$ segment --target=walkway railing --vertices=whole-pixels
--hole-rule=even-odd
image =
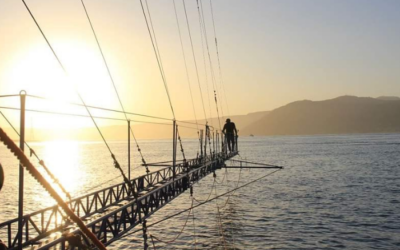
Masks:
[[[86,219],[90,221],[90,217],[96,214],[102,214],[107,213],[107,209],[117,205],[124,201],[130,201],[130,209],[137,210],[137,214],[129,220],[130,224],[129,227],[136,225],[136,222],[149,215],[154,211],[160,208],[167,202],[175,197],[186,189],[182,187],[183,174],[187,173],[191,181],[197,181],[212,169],[231,156],[222,153],[202,159],[197,158],[176,165],[176,175],[180,176],[173,181],[173,166],[169,167],[132,179],[131,182],[135,192],[139,194],[144,191],[150,191],[150,192],[138,198],[138,202],[132,201],[134,198],[125,182],[105,188],[73,199],[69,202],[67,202],[76,215],[82,219]],[[33,244],[55,232],[60,231],[65,228],[72,225],[61,207],[56,205],[23,216],[23,245],[26,246]],[[6,243],[9,249],[13,249],[17,246],[18,232],[18,218],[16,218],[5,222],[0,223],[0,236]],[[90,223],[92,231],[96,233],[105,243],[109,242],[111,238],[107,237],[107,232],[95,226],[101,220],[106,221],[109,215]],[[116,214],[123,208],[115,210],[112,214]],[[155,201],[155,197],[164,197],[162,198]],[[173,186],[175,191],[170,194]],[[128,216],[124,211],[122,216]],[[105,223],[102,227],[107,227]]]

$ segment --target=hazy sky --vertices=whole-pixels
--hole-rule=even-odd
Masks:
[[[216,85],[219,101],[223,103],[223,113],[227,115],[226,101],[229,105],[229,114],[245,114],[251,112],[273,109],[293,101],[306,99],[319,100],[345,95],[370,96],[393,95],[400,96],[400,0],[212,0],[215,20],[226,100],[221,89],[219,78],[209,0],[203,0],[210,51],[216,77]],[[73,85],[75,84],[88,104],[120,109],[117,99],[81,4],[79,0],[26,0],[69,74],[69,80],[65,77],[21,1],[3,0],[0,5],[0,95],[17,93],[24,88],[31,94],[78,101]],[[166,117],[172,117],[140,5],[139,0],[85,0],[86,5],[126,110]],[[172,0],[148,0],[161,55],[177,119],[194,119]],[[208,58],[206,53],[207,83],[204,66],[196,0],[186,0],[190,25],[207,116],[211,115],[216,116]],[[198,119],[204,117],[191,49],[181,0],[176,0],[177,9],[192,89]],[[65,107],[32,102],[33,107],[61,109]],[[19,104],[0,99],[0,106]],[[83,114],[85,110],[73,110]],[[2,111],[11,115],[12,111]]]

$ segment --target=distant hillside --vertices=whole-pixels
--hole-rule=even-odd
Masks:
[[[400,100],[400,97],[392,96],[379,96],[381,97],[377,97],[377,99],[384,100]]]
[[[261,112],[256,112],[250,113],[246,115],[237,115],[220,117],[221,128],[224,125],[227,118],[230,118],[232,122],[234,122],[238,130],[240,130],[250,125],[266,116],[269,112],[270,111],[259,111]],[[215,128],[219,129],[219,123],[218,118],[211,118],[213,119],[209,119],[208,123],[209,125],[213,125]],[[202,124],[205,124],[205,120],[199,120],[198,122]],[[195,121],[190,121],[193,122]]]
[[[400,132],[400,98],[392,97],[369,98],[365,97],[345,96],[323,101],[300,101],[294,102],[274,110],[258,121],[248,126],[241,131],[240,135],[294,135],[317,134],[367,133],[394,132]]]
[[[376,98],[348,96],[343,96],[334,99],[322,101],[297,101],[271,111],[256,112],[245,115],[236,115],[228,117],[237,125],[240,136],[255,135],[301,135],[324,134],[369,133],[394,132],[400,132],[400,97],[384,96]],[[83,129],[34,129],[35,140],[67,139],[84,140],[101,140],[95,128],[85,128]],[[168,124],[133,123],[133,130],[137,139],[163,139],[172,137],[172,126]],[[102,132],[107,140],[127,140],[127,126],[106,126],[101,128]],[[197,138],[196,125],[191,124],[179,123],[179,131],[182,138]],[[209,119],[209,124],[219,129],[219,122],[224,125],[227,116]],[[17,139],[15,133],[10,129],[5,129],[13,138]],[[199,120],[199,124],[204,124],[205,120]],[[32,140],[28,133],[27,139]]]

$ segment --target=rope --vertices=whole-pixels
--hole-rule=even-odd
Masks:
[[[190,216],[193,206],[193,201],[192,199],[191,208],[187,216],[184,224],[179,232],[175,237],[170,240],[162,240],[155,236],[151,234],[150,233],[150,237],[155,239],[156,240],[165,244],[170,244],[175,242],[182,234],[189,220]]]
[[[28,148],[30,150],[30,154],[31,156],[34,155],[38,161],[39,163],[50,177],[55,184],[57,184],[62,191],[67,197],[70,201],[71,200],[71,196],[70,194],[63,186],[59,181],[51,172],[47,167],[43,160],[39,158],[39,157],[36,153],[29,145],[25,140],[24,143]],[[20,135],[19,133],[13,125],[1,111],[0,112],[0,113],[7,122],[18,136],[20,137]]]
[[[229,194],[243,188],[248,186],[269,176],[281,170],[282,169],[278,169],[260,177],[253,180],[245,184],[231,190],[219,195],[212,198],[206,201],[205,201],[193,206],[193,207],[182,210],[181,211],[166,217],[165,218],[151,224],[147,226],[147,228],[151,227],[168,220],[177,216],[192,209],[199,207],[219,198]],[[127,234],[121,235],[121,236],[116,239],[119,239],[124,238],[137,232],[141,230],[137,230]]]
[[[228,116],[230,116],[230,114],[228,102],[226,97],[226,93],[223,82],[221,66],[219,54],[219,50],[218,46],[216,30],[215,25],[213,8],[212,4],[212,0],[210,0],[210,5],[212,21],[214,33],[215,41],[216,51],[218,62],[219,69],[220,83],[222,87],[223,92],[225,99],[226,104],[228,113]]]
[[[147,28],[151,41],[158,65],[159,70],[162,78],[167,95],[174,120],[175,120],[175,115],[171,99],[169,92],[167,83],[166,79],[164,75],[164,71],[162,66],[161,57],[161,55],[159,58],[158,49],[158,45],[157,45],[155,40],[156,38],[153,39],[153,37],[149,26],[149,22],[146,15],[142,0],[140,0],[140,2],[142,10],[145,20]],[[146,1],[147,9],[149,10],[147,3],[147,0]],[[149,18],[151,19],[150,13],[148,10],[149,14]],[[153,31],[155,30],[152,27]]]
[[[227,205],[232,195],[234,195],[235,192],[231,192],[233,193],[229,194],[227,199],[224,204],[221,208],[225,208]],[[237,188],[240,182],[241,179],[242,167],[239,172],[238,181],[237,179],[236,188]]]
[[[74,89],[80,100],[84,106],[94,124],[100,135],[109,152],[110,153],[113,160],[114,167],[120,170],[122,176],[124,180],[132,192],[133,192],[133,187],[132,185],[126,177],[116,158],[106,140],[94,118],[91,113],[89,109],[79,92],[76,86],[77,85],[74,85]],[[51,50],[57,61],[59,65],[62,69],[63,70],[65,75],[68,77],[69,75],[64,66],[57,55],[49,41],[45,35],[39,24],[35,18],[33,14],[26,3],[25,0],[22,0],[25,6],[40,32]]]
[[[195,66],[196,73],[198,85],[199,86],[200,94],[202,102],[203,109],[205,120],[207,120],[207,116],[206,113],[205,108],[202,91],[200,81],[197,64],[195,55],[193,43],[191,34],[190,27],[188,19],[186,7],[185,2],[186,1],[182,0],[185,14],[187,27],[190,40],[192,52],[194,62]]]
[[[126,121],[128,122],[129,120],[125,111],[125,109],[120,97],[110,70],[107,61],[105,57],[99,41],[96,33],[92,23],[86,7],[83,0],[81,0],[82,5],[84,9],[87,19],[89,23],[94,36],[98,47],[100,52],[109,77],[113,86],[118,99],[120,105],[125,117]],[[137,147],[139,153],[142,159],[142,161],[145,165],[146,162],[144,158],[139,145],[131,127],[129,127],[129,129],[131,133]],[[149,169],[146,165],[146,172],[149,173]],[[125,175],[122,170],[122,169],[119,170]]]
[[[210,66],[211,78],[213,84],[214,94],[217,112],[220,130],[221,130],[221,123],[219,113],[218,105],[217,100],[217,96],[215,80],[215,76],[211,58],[209,49],[207,33],[205,25],[205,21],[203,12],[202,7],[200,10],[199,2],[200,1],[196,0],[200,24],[201,32],[204,32],[204,34],[206,45],[208,56]],[[221,107],[222,117],[223,115],[222,105]]]
[[[90,118],[90,116],[86,115],[74,114],[70,113],[56,112],[40,110],[30,109],[25,109],[26,112],[34,112],[48,114],[62,115],[66,116],[81,117]],[[171,126],[173,125],[169,123],[153,122],[137,120],[130,120],[131,122],[144,123],[159,125],[167,125]],[[108,117],[97,116],[93,116],[93,118],[97,119],[101,119],[119,121],[127,121],[124,119]],[[0,106],[0,109],[17,110],[19,111],[21,109],[17,108]],[[194,128],[184,126],[180,126],[183,127],[192,129],[196,129]]]
[[[62,69],[64,73],[68,78],[68,73],[57,55],[49,41],[40,26],[33,14],[26,3],[25,0],[22,0],[31,17],[45,40],[47,44],[51,50],[59,65]],[[102,133],[94,119],[90,111],[87,106],[82,97],[78,91],[75,85],[74,86],[75,91],[91,118],[98,131],[102,138],[110,153],[112,154],[111,150]]]
[[[193,198],[196,202],[201,203],[207,202],[210,198],[212,194],[212,192],[214,188],[216,183],[216,179],[214,178],[213,184],[212,184],[210,193],[207,198],[208,199],[201,201],[203,200],[199,200],[194,197]]]
[[[224,246],[224,249],[226,249],[226,240],[224,235],[222,221],[220,213],[220,209],[218,203],[218,201],[215,202],[217,209],[217,217],[218,215],[217,219],[219,226],[220,234],[222,238]],[[217,189],[218,188],[214,187],[215,195],[218,196]]]
[[[195,217],[194,210],[192,207],[192,218],[193,224],[193,228],[194,244],[196,250],[197,248],[197,241],[196,232]],[[193,203],[193,198],[194,198],[192,194],[191,193],[192,199],[192,205]]]
[[[123,113],[131,115],[144,117],[149,118],[164,120],[173,121],[173,119],[162,117],[160,117],[148,115],[143,114],[124,111],[100,107],[95,106],[87,105],[88,108],[101,110],[106,111],[114,112],[119,113]],[[43,97],[32,95],[27,94],[26,96],[39,99],[48,100],[56,102],[70,104],[70,105],[79,106],[83,107],[84,105],[72,102],[61,101],[61,100],[51,98]]]
[[[182,38],[179,21],[176,8],[175,0],[173,0],[173,3],[175,15],[180,41],[182,54],[184,62],[187,79],[188,84],[189,88],[190,95],[192,103],[192,106],[195,118],[197,129],[198,130],[199,130],[197,116],[195,108],[194,102],[191,85],[190,79],[188,71],[187,63],[183,45]]]
[[[203,34],[202,29],[203,29],[201,20],[199,17],[199,22],[201,42],[202,53],[204,69],[206,82],[206,87],[208,99],[210,112],[210,117],[212,117],[211,106],[210,96],[208,86],[208,77],[206,63],[205,54],[203,38]],[[212,118],[211,121],[212,123]]]

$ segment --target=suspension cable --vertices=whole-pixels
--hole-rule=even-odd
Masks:
[[[205,53],[204,46],[204,42],[203,40],[204,36],[202,30],[203,29],[201,20],[199,17],[200,38],[201,42],[202,54],[204,70],[205,75],[206,89],[208,100],[209,108],[210,112],[210,116],[211,124],[213,125],[211,117],[212,117],[211,106],[210,95],[208,87],[208,77],[206,64]]]
[[[155,239],[156,240],[165,244],[169,244],[173,243],[181,236],[183,232],[186,227],[190,217],[191,212],[193,208],[193,201],[192,199],[191,207],[183,225],[180,231],[179,232],[176,236],[169,240],[163,240],[151,234],[150,233],[150,237]]]
[[[205,119],[207,122],[207,117],[206,113],[205,108],[202,91],[200,81],[196,59],[194,49],[191,33],[190,29],[190,25],[188,19],[187,11],[186,9],[185,0],[182,0],[183,5],[186,19],[187,28],[190,40],[192,53],[195,67],[197,79],[198,85],[199,87],[202,104]]]
[[[230,116],[230,114],[228,102],[226,97],[226,93],[222,76],[221,63],[220,64],[219,50],[218,46],[216,30],[215,26],[214,13],[213,9],[212,0],[210,0],[210,5],[212,21],[214,33],[215,42],[217,58],[218,60],[219,69],[220,83],[222,87],[223,92],[225,99],[226,104],[228,113],[228,116]]]
[[[222,221],[220,212],[220,208],[218,204],[218,200],[216,200],[215,205],[216,203],[217,211],[217,218],[220,234],[221,235],[224,246],[224,249],[226,249],[226,243],[225,234],[224,236]],[[218,196],[217,189],[216,185],[214,188],[216,198]],[[214,174],[214,178],[216,178],[215,176]]]
[[[282,169],[277,169],[251,181],[247,182],[247,183],[240,186],[231,190],[221,194],[210,199],[186,209],[180,211],[176,213],[166,217],[162,219],[147,226],[148,227],[146,228],[151,227],[168,220],[177,216],[190,210],[206,204],[212,201],[229,194],[243,188],[248,186],[269,176],[281,170]],[[122,235],[117,238],[118,239],[124,238],[140,231],[142,230],[140,229],[141,230],[136,230],[132,232]]]
[[[28,148],[30,151],[30,152],[31,157],[33,154],[38,161],[38,162],[43,168],[45,171],[50,177],[55,184],[59,186],[59,187],[69,200],[71,200],[71,196],[70,194],[63,186],[59,181],[58,178],[55,177],[47,167],[45,163],[36,153],[25,140],[24,143]],[[0,113],[6,121],[11,127],[18,136],[20,137],[20,135],[19,133],[13,125],[1,111],[0,112]]]
[[[147,28],[151,41],[158,65],[159,70],[164,84],[165,90],[169,101],[170,107],[175,121],[175,113],[173,107],[172,102],[168,88],[167,82],[165,77],[164,75],[164,71],[162,66],[161,57],[159,57],[157,52],[156,45],[158,49],[158,47],[155,43],[155,37],[154,40],[150,29],[149,22],[147,18],[142,0],[140,0],[140,2],[142,10],[145,20]]]
[[[195,108],[193,96],[192,92],[191,83],[188,70],[186,58],[184,49],[183,45],[182,36],[180,29],[180,26],[177,11],[176,7],[175,0],[173,0],[173,3],[174,9],[177,25],[180,41],[182,54],[184,62],[187,80],[189,88],[190,95],[192,104],[192,106],[195,118],[197,129],[198,130],[199,130],[197,116]]]
[[[216,105],[217,112],[219,124],[220,131],[221,129],[221,123],[219,113],[217,98],[216,86],[215,81],[215,76],[212,62],[209,48],[208,41],[207,30],[206,32],[205,21],[204,16],[202,8],[200,8],[198,0],[196,0],[198,11],[199,18],[199,22],[203,24],[199,26],[201,26],[202,30],[201,29],[202,34],[204,32],[205,41],[207,50],[208,57],[210,66],[211,78],[213,84],[215,101]],[[222,107],[221,105],[221,111],[223,117],[223,112]]]
[[[173,121],[173,119],[169,118],[155,116],[136,113],[112,109],[95,106],[87,105],[88,108],[93,109],[101,110],[106,111],[120,113],[124,113],[129,115],[138,116],[149,118],[164,120]],[[57,102],[62,103],[70,104],[71,105],[84,107],[84,105],[72,102],[69,102],[61,101],[57,99],[32,95],[27,94],[26,96],[38,99],[53,101]]]
[[[81,0],[82,5],[89,23],[95,39],[100,52],[105,66],[107,70],[108,75],[113,86],[118,99],[120,105],[125,117],[126,121],[128,122],[129,120],[125,111],[125,109],[117,89],[106,59],[104,55],[103,51],[96,33],[89,15],[86,7],[83,0]],[[146,168],[146,172],[148,173],[150,172],[148,168],[135,135],[133,132],[131,125],[129,128],[130,132],[131,133],[139,153],[141,157],[142,162],[144,163]]]
[[[112,158],[114,162],[114,167],[120,170],[121,174],[122,175],[124,180],[132,192],[133,192],[133,187],[129,180],[126,177],[121,167],[111,149],[106,140],[99,127],[91,113],[85,102],[83,98],[79,92],[76,85],[74,84],[73,83],[74,89],[80,100],[84,106],[94,124],[98,131]],[[22,0],[31,17],[45,40],[47,44],[51,50],[59,65],[68,79],[69,75],[67,71],[59,58],[56,53],[46,36],[40,26],[30,9],[26,3],[25,0]]]
[[[33,112],[46,114],[61,115],[66,116],[79,117],[90,118],[90,116],[86,115],[77,114],[69,113],[57,112],[40,110],[32,109],[25,109],[26,112]],[[173,125],[169,123],[155,122],[146,121],[136,120],[130,120],[131,122],[144,123],[160,125],[167,125],[171,126]],[[97,119],[101,119],[119,121],[126,121],[125,119],[109,117],[99,116],[93,116],[93,118]],[[19,108],[9,107],[0,106],[0,109],[15,110],[20,110]],[[187,128],[196,129],[196,128],[181,126]]]

